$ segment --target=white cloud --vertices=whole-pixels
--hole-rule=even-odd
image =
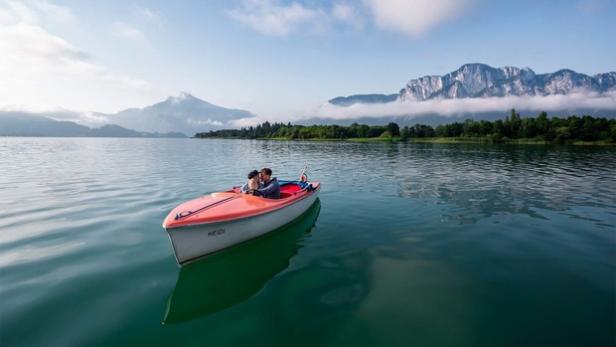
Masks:
[[[241,6],[229,12],[232,18],[263,34],[277,36],[283,36],[306,29],[321,33],[327,31],[336,23],[344,24],[356,29],[362,28],[366,18],[371,17],[379,29],[403,33],[412,37],[419,37],[429,30],[440,24],[463,14],[475,0],[363,0],[363,2],[335,2],[330,6],[315,6],[310,2],[311,6],[305,5],[299,1],[285,3],[275,0],[244,0]]]
[[[288,34],[297,29],[301,25],[323,16],[323,12],[319,9],[310,9],[297,2],[293,2],[288,5],[279,4],[277,1],[265,0],[248,0],[243,2],[241,9],[236,9],[229,12],[230,16],[234,19],[250,27],[254,30],[263,34],[277,36],[283,36]]]
[[[342,21],[351,21],[355,19],[357,15],[356,12],[355,8],[345,3],[338,3],[333,6],[332,11],[332,16],[336,19]]]
[[[0,8],[0,12],[3,12],[2,20],[9,22],[18,21],[28,23],[33,23],[37,22],[38,18],[37,14],[33,10],[28,7],[23,2],[9,1],[5,1],[6,8]]]
[[[365,19],[360,8],[355,7],[345,2],[334,4],[331,10],[331,16],[333,20],[340,23],[345,24],[358,31],[362,29],[364,26]]]
[[[109,117],[105,114],[93,112],[82,112],[69,110],[59,107],[43,107],[28,105],[2,105],[0,108],[0,115],[7,113],[21,113],[39,116],[43,116],[60,121],[71,121],[83,125],[91,127],[99,127],[110,122]]]
[[[467,7],[472,3],[472,0],[365,0],[365,4],[371,11],[373,15],[377,26],[382,29],[404,33],[412,37],[418,37],[439,24],[456,17],[462,14]]]
[[[163,15],[159,12],[146,7],[139,6],[135,6],[135,11],[138,17],[142,18],[159,26],[162,26],[164,19]]]
[[[41,0],[27,1],[26,3],[30,5],[48,18],[50,18],[58,22],[62,22],[66,23],[74,21],[75,18],[70,9],[66,7],[51,3],[47,1]]]
[[[17,82],[35,82],[38,77],[43,77],[48,74],[54,74],[77,77],[82,76],[92,77],[102,81],[117,83],[127,88],[137,88],[145,86],[145,82],[112,73],[108,70],[89,61],[88,55],[61,38],[50,34],[41,27],[24,23],[19,23],[12,25],[0,26],[0,70],[4,79],[13,77]],[[32,76],[31,81],[18,77],[27,77]]]
[[[66,7],[54,4],[44,0],[34,0],[18,1],[8,0],[4,2],[6,6],[4,9],[0,8],[0,21],[4,18],[5,20],[12,21],[19,20],[17,21],[33,24],[37,23],[44,19],[60,23],[70,23],[74,21],[75,17],[70,9]]]
[[[188,124],[197,125],[208,125],[219,126],[223,126],[223,124],[221,121],[213,120],[209,118],[205,120],[197,120],[188,118],[187,121]]]
[[[230,120],[228,123],[230,127],[239,128],[244,127],[255,126],[264,122],[269,119],[266,119],[258,116],[254,117],[251,117],[238,119]]]
[[[93,112],[77,112],[68,111],[64,112],[59,112],[45,113],[51,118],[60,121],[72,121],[82,125],[95,128],[100,127],[111,122],[111,121],[107,115]]]
[[[580,90],[568,95],[494,97],[486,98],[439,99],[423,101],[397,101],[380,104],[363,104],[359,103],[344,107],[326,103],[301,112],[291,112],[296,116],[291,118],[287,115],[270,115],[266,117],[262,115],[230,121],[228,125],[234,127],[243,127],[254,126],[267,120],[271,122],[295,122],[317,118],[333,120],[351,120],[365,118],[402,117],[411,120],[417,117],[429,115],[439,115],[449,117],[463,116],[474,113],[493,112],[499,112],[505,114],[513,108],[527,112],[552,112],[556,111],[563,112],[583,109],[590,110],[616,110],[616,91],[601,94]]]
[[[136,12],[141,16],[148,19],[153,20],[159,20],[159,15],[158,13],[153,11],[148,8],[139,6],[136,6]]]
[[[22,106],[26,108],[53,108],[59,105],[76,109],[92,109],[106,111],[117,110],[118,105],[151,100],[154,92],[145,81],[117,73],[92,61],[88,54],[62,38],[50,33],[41,26],[44,14],[28,2],[19,3],[9,2],[3,6],[0,2],[0,74],[2,81],[0,85],[0,105]],[[59,10],[54,14],[71,12]],[[55,6],[41,2],[42,6]]]
[[[337,106],[327,103],[309,113],[304,117],[320,117],[334,119],[351,119],[365,117],[406,116],[410,118],[424,115],[437,114],[447,116],[454,116],[469,113],[494,112],[504,112],[513,108],[530,111],[556,111],[580,109],[609,110],[616,110],[616,92],[600,94],[579,91],[573,94],[563,95],[535,96],[517,96],[482,98],[442,99],[438,99],[423,101],[398,101],[381,104],[357,104],[347,107]]]
[[[147,42],[145,35],[139,30],[125,23],[121,22],[116,22],[112,24],[111,30],[112,34],[118,37],[132,41],[141,42]]]
[[[298,1],[284,4],[276,0],[244,0],[239,8],[229,11],[229,15],[234,19],[260,33],[273,36],[284,36],[294,33],[303,32],[322,34],[328,32],[335,24],[345,24],[357,30],[363,26],[363,20],[359,9],[345,2],[338,2],[329,7],[307,6]]]

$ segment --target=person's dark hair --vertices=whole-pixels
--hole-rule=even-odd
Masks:
[[[248,179],[251,179],[259,175],[259,172],[256,170],[254,170],[248,173]]]
[[[262,171],[261,172],[268,175],[269,176],[273,175],[272,174],[272,170],[269,168],[264,168],[260,170]]]

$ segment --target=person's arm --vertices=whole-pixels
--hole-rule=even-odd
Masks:
[[[279,185],[277,181],[278,180],[271,180],[268,185],[264,187],[257,190],[260,194],[267,197],[268,196],[275,195],[278,190],[279,193]]]

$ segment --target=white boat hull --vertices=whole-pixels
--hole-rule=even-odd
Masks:
[[[178,264],[182,264],[260,236],[277,229],[291,222],[303,214],[317,200],[318,190],[304,198],[286,207],[264,214],[232,221],[204,224],[167,229]]]

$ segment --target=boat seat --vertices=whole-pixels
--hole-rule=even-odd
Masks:
[[[281,195],[283,193],[288,193],[292,194],[302,190],[302,189],[299,185],[291,183],[292,184],[287,183],[280,186]]]

